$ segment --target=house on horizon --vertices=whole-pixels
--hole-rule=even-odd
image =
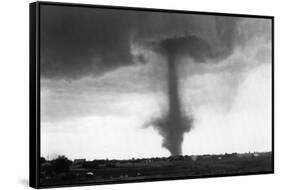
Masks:
[[[81,169],[86,161],[86,159],[75,159],[71,165],[70,166],[70,170],[74,170]]]

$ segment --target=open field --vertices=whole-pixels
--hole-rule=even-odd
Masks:
[[[51,176],[41,176],[40,182],[42,186],[57,185],[63,185],[79,183],[93,183],[112,182],[116,181],[120,182],[125,181],[154,179],[177,178],[190,178],[208,176],[212,176],[237,174],[264,173],[272,171],[272,158],[271,153],[260,153],[258,154],[247,154],[239,155],[235,154],[221,155],[189,156],[185,156],[164,158],[136,159],[138,160],[109,160],[96,162],[94,161],[87,161],[77,164],[79,167],[73,167],[67,172],[58,174]],[[71,164],[75,166],[75,161]]]

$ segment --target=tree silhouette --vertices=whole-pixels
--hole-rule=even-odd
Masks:
[[[40,157],[40,164],[46,163],[46,159],[44,157]]]
[[[52,161],[52,165],[53,171],[57,174],[61,173],[65,173],[69,171],[69,166],[71,165],[72,161],[70,161],[67,157],[63,156],[59,156],[59,157],[53,160]]]

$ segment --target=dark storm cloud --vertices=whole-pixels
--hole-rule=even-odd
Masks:
[[[48,78],[78,78],[84,75],[98,75],[110,69],[131,63],[130,46],[130,32],[134,23],[138,21],[139,15],[131,12],[124,12],[101,9],[80,8],[53,6],[44,6],[42,9],[41,24],[42,22],[41,29],[42,33],[41,38],[42,75]]]
[[[166,39],[171,51],[176,51],[182,46],[189,51],[184,52],[198,61],[205,61],[206,58],[210,58],[224,56],[231,52],[234,45],[236,19],[229,17],[222,17],[195,15],[159,13],[131,11],[104,9],[83,8],[58,6],[48,6],[44,5],[41,10],[41,65],[42,76],[48,78],[55,78],[74,79],[89,75],[98,76],[105,72],[121,66],[131,65],[133,61],[130,49],[132,43],[139,43]],[[174,39],[171,46],[169,40]],[[172,45],[176,44],[176,49]]]
[[[235,46],[235,42],[238,30],[236,28],[237,18],[229,17],[219,17],[209,16],[209,18],[212,18],[213,24],[208,26],[210,30],[208,34],[200,34],[199,27],[191,26],[197,30],[198,34],[188,33],[181,34],[181,33],[169,36],[166,36],[159,40],[151,42],[146,43],[145,45],[149,46],[153,49],[166,57],[169,56],[173,56],[174,58],[185,57],[190,57],[196,62],[202,63],[211,60],[211,61],[218,60],[225,58],[231,54]],[[199,24],[204,24],[203,22]],[[208,21],[209,19],[205,20]],[[196,21],[196,19],[193,20]]]

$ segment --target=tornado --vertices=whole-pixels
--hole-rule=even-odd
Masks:
[[[167,111],[159,118],[152,120],[151,124],[160,134],[163,138],[162,146],[168,150],[172,156],[182,155],[182,144],[184,137],[184,133],[189,132],[192,127],[192,123],[193,119],[192,116],[187,114],[183,111],[179,89],[179,84],[178,67],[177,60],[180,56],[181,43],[178,43],[180,39],[168,39],[170,40],[165,40],[158,44],[158,49],[161,53],[166,59],[167,73]]]
[[[178,155],[182,155],[182,144],[185,132],[187,132],[191,129],[192,123],[192,117],[190,116],[184,115],[181,104],[179,93],[179,87],[177,69],[175,61],[175,57],[173,55],[169,55],[167,59],[168,60],[167,65],[168,70],[167,77],[167,96],[168,106],[167,113],[162,117],[154,121],[154,126],[160,133],[163,137],[163,142],[162,146],[168,149],[171,155],[174,156]]]
[[[162,111],[161,117],[151,119],[148,125],[156,129],[163,138],[162,146],[168,150],[172,156],[182,155],[182,143],[184,139],[184,134],[189,132],[193,127],[193,117],[192,113],[187,113],[183,110],[191,110],[189,109],[183,109],[181,101],[180,90],[179,81],[180,77],[178,72],[179,64],[188,64],[186,61],[185,63],[178,61],[182,58],[190,58],[185,60],[191,60],[195,63],[203,63],[205,64],[216,63],[228,57],[232,52],[234,48],[235,30],[231,30],[235,27],[235,22],[227,22],[223,20],[216,20],[216,40],[213,41],[207,40],[199,35],[170,36],[150,43],[146,46],[150,48],[164,57],[166,61],[167,73],[167,90],[166,94],[167,100],[167,109]]]

